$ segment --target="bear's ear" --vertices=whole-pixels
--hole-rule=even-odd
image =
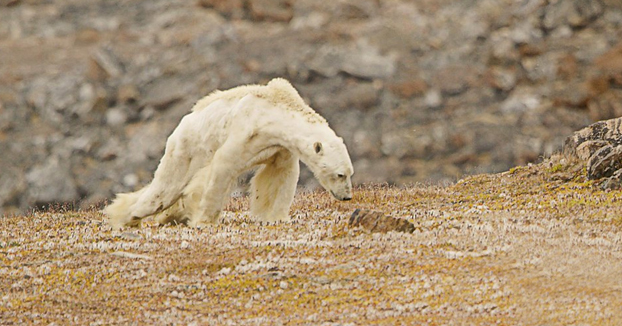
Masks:
[[[320,142],[315,142],[313,146],[315,151],[317,154],[321,154],[322,152],[322,143]]]

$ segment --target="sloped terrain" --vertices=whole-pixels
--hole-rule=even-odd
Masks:
[[[112,197],[114,193],[135,190],[150,181],[169,134],[196,100],[212,91],[249,83],[263,83],[274,77],[288,78],[311,106],[324,116],[347,144],[355,165],[355,183],[386,182],[397,185],[427,181],[453,181],[465,174],[498,172],[539,160],[541,155],[551,155],[572,132],[593,122],[622,115],[622,3],[618,0],[441,0],[347,0],[327,1],[305,0],[0,0],[0,214],[25,213],[31,208],[62,202],[85,208]],[[305,169],[300,183],[307,186],[318,185]]]
[[[232,199],[221,223],[198,230],[181,226],[161,227],[148,220],[140,230],[111,231],[98,211],[59,211],[0,218],[0,319],[3,325],[57,324],[326,325],[406,324],[593,325],[618,325],[622,323],[622,278],[622,220],[620,191],[603,191],[597,182],[586,180],[584,167],[555,158],[542,164],[519,167],[500,174],[471,176],[449,186],[416,185],[407,187],[369,186],[359,187],[352,202],[338,203],[322,192],[299,193],[295,199],[292,222],[267,225],[248,219],[246,198]],[[348,218],[356,208],[377,210],[415,223],[415,233],[373,233],[347,225]]]

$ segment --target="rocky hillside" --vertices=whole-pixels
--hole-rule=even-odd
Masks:
[[[452,0],[350,0],[328,1],[296,0],[146,0],[142,1],[100,0],[0,0],[0,215],[54,202],[80,202],[84,207],[110,197],[114,192],[132,190],[149,181],[163,150],[165,138],[197,99],[213,90],[249,83],[259,83],[279,75],[290,79],[315,109],[325,116],[349,146],[356,168],[355,182],[404,182],[451,180],[466,173],[501,170],[535,160],[558,149],[567,135],[593,121],[622,115],[622,44],[622,3],[617,0]],[[303,173],[303,183],[313,185],[308,171]]]

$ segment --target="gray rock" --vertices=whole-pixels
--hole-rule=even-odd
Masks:
[[[123,178],[122,182],[124,186],[130,189],[134,189],[137,186],[139,182],[139,178],[136,174],[132,173],[128,174],[126,174]]]
[[[601,189],[605,190],[609,189],[610,190],[622,190],[622,169],[615,171],[611,177],[605,179],[600,185]]]
[[[424,104],[429,108],[438,108],[442,105],[443,101],[442,95],[441,92],[435,89],[431,89],[425,94],[424,99]]]
[[[587,162],[587,174],[588,178],[593,180],[611,176],[618,170],[622,169],[622,146],[618,146],[614,147],[610,145],[606,145],[598,150],[591,156]]]
[[[512,90],[516,85],[518,81],[517,73],[516,69],[509,69],[497,66],[490,68],[488,73],[489,83],[495,88],[507,92]]]
[[[318,12],[314,11],[306,15],[301,15],[295,16],[290,22],[290,27],[296,30],[307,30],[320,29],[328,23],[330,19],[330,15],[326,13]]]
[[[386,78],[392,76],[395,72],[395,59],[390,56],[381,55],[376,48],[366,45],[359,45],[356,50],[352,50],[345,58],[341,70],[349,74],[354,76],[368,79],[381,78]]]
[[[123,74],[125,69],[119,59],[110,47],[104,47],[99,49],[92,55],[92,59],[97,66],[101,69],[104,74],[104,78],[115,78],[119,77]]]
[[[169,108],[174,104],[182,99],[190,91],[190,87],[187,83],[176,78],[159,78],[152,83],[146,86],[147,90],[141,102],[142,105],[152,107],[158,110],[164,110]]]
[[[564,144],[564,154],[570,157],[577,158],[585,163],[587,171],[588,178],[595,180],[610,177],[622,168],[622,118],[618,118],[609,120],[597,122],[576,132],[571,136],[567,138]],[[616,183],[615,180],[610,180],[609,188],[614,187]]]
[[[538,96],[534,94],[530,94],[528,91],[518,92],[515,91],[511,96],[501,103],[501,112],[507,114],[511,114],[522,113],[534,110],[541,104],[541,100]]]
[[[582,27],[588,24],[592,20],[596,18],[602,14],[604,9],[600,0],[569,0],[567,1],[557,1],[551,2],[546,6],[542,20],[543,26],[549,30],[557,28],[566,24],[575,27]]]
[[[337,7],[335,11],[335,16],[341,19],[364,19],[374,15],[378,8],[378,2],[371,0],[343,0],[339,1]]]
[[[128,117],[126,112],[123,108],[119,107],[109,109],[106,113],[106,123],[110,126],[114,127],[118,127],[123,125],[128,121]]]
[[[423,157],[430,151],[434,141],[431,135],[424,132],[402,131],[392,132],[383,133],[381,137],[381,150],[383,154],[397,158],[410,157]]]
[[[461,65],[445,66],[434,74],[434,86],[439,89],[444,94],[451,96],[457,95],[467,90],[471,85],[475,83],[479,74],[475,68]]]
[[[491,33],[489,37],[490,39],[489,45],[490,53],[491,57],[500,62],[505,63],[512,63],[518,61],[520,57],[520,54],[512,37],[512,31],[507,28],[502,28],[498,30]]]
[[[104,140],[104,144],[96,151],[95,157],[100,160],[105,161],[111,160],[116,158],[123,153],[124,149],[119,139],[115,137],[113,137],[106,140]]]
[[[353,76],[366,79],[385,78],[392,76],[395,72],[395,59],[390,56],[381,55],[378,49],[363,42],[357,46],[348,48],[343,47],[327,46],[320,48],[308,65],[310,69],[327,77],[334,77],[340,72],[344,72]]]
[[[559,60],[555,54],[551,55],[543,55],[535,57],[526,57],[521,60],[521,65],[526,72],[527,76],[532,82],[549,81],[553,81],[556,79],[558,70],[557,63]]]
[[[622,117],[613,119],[596,122],[580,130],[575,132],[565,140],[563,148],[564,154],[573,157],[577,157],[578,147],[584,143],[590,141],[595,141],[599,144],[604,144],[601,142],[605,142],[615,148],[616,147],[622,145]]]
[[[371,83],[365,82],[350,85],[339,94],[339,100],[342,104],[343,108],[352,109],[356,108],[364,110],[374,106],[377,102],[379,93],[377,88]]]
[[[71,149],[73,152],[82,153],[86,153],[90,152],[94,145],[94,142],[92,138],[86,135],[82,135],[84,136],[76,137],[70,140],[70,145]]]
[[[263,21],[287,22],[291,20],[293,16],[293,12],[290,5],[289,1],[285,0],[248,0],[248,5],[250,12],[251,16],[254,20]]]
[[[34,167],[26,174],[26,178],[28,185],[28,201],[37,205],[42,205],[54,203],[61,203],[77,201],[79,197],[77,189],[70,171],[69,161],[53,156],[43,163]]]
[[[582,143],[577,146],[576,151],[576,156],[581,160],[586,162],[599,150],[604,147],[609,146],[609,143],[603,140],[590,140]]]
[[[318,73],[326,77],[334,77],[341,71],[341,67],[343,59],[345,55],[345,51],[343,48],[332,46],[321,46],[315,54],[313,58],[308,62],[308,68],[313,71]]]

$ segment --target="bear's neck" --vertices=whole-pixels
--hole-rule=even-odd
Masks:
[[[334,133],[327,124],[313,123],[289,123],[285,121],[282,124],[281,128],[275,128],[271,130],[279,130],[274,136],[278,141],[279,145],[284,147],[299,157],[304,164],[310,167],[314,165],[315,160],[312,159],[313,152],[312,147],[315,142],[325,142]]]

